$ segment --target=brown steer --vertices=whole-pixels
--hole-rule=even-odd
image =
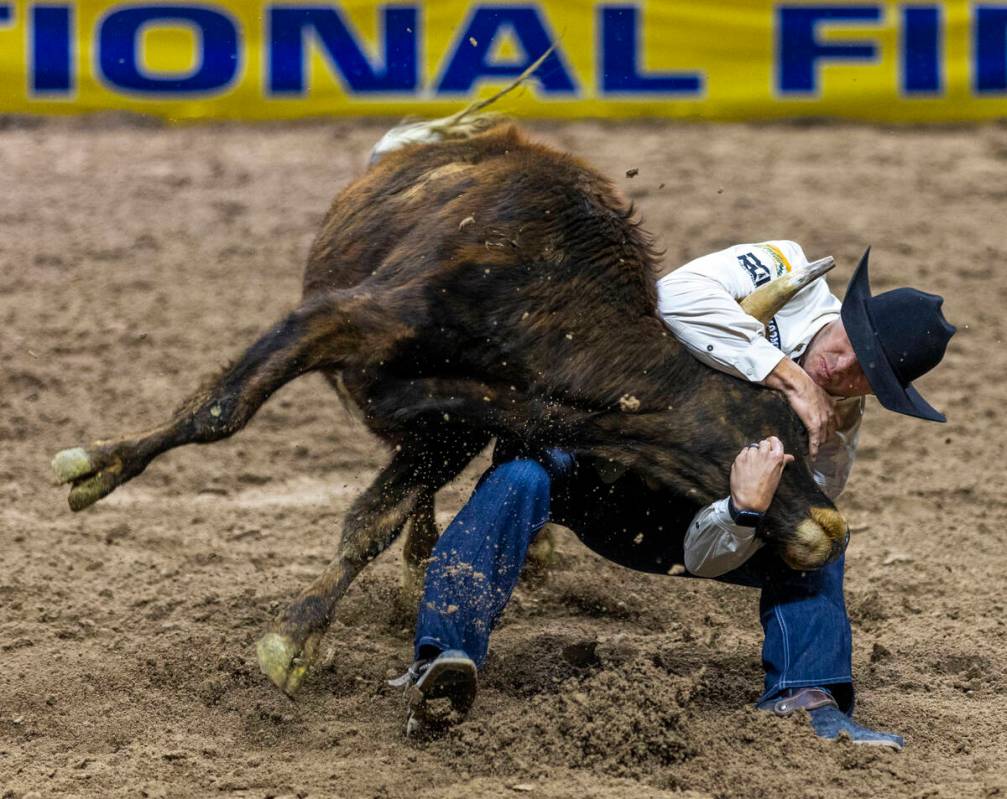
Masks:
[[[655,314],[655,252],[629,206],[608,181],[578,159],[527,140],[513,125],[501,122],[468,137],[408,146],[391,153],[337,196],[309,253],[302,303],[251,346],[232,366],[186,401],[169,421],[145,433],[101,441],[59,453],[52,464],[60,480],[73,483],[68,502],[77,511],[141,473],[157,455],[182,444],[215,442],[240,430],[273,392],[297,376],[319,370],[358,407],[371,430],[392,447],[391,461],[348,511],[335,560],[293,601],[258,644],[260,666],[279,687],[292,694],[303,680],[339,598],[360,571],[412,521],[406,557],[416,565],[428,556],[434,540],[433,497],[495,436],[537,447],[553,445],[636,471],[681,506],[696,509],[726,494],[732,459],[746,443],[776,434],[791,453],[807,452],[804,429],[781,395],[712,370],[698,363],[680,346]],[[761,533],[795,569],[817,568],[842,551],[848,526],[814,483],[805,457],[786,470]]]

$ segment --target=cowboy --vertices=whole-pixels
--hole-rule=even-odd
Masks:
[[[446,719],[433,713],[438,697],[450,700],[449,720],[464,717],[475,697],[477,669],[486,656],[490,634],[516,583],[530,543],[548,520],[569,527],[588,547],[623,566],[664,574],[683,563],[689,575],[760,588],[765,685],[757,707],[781,716],[807,709],[815,734],[828,740],[847,735],[854,743],[903,748],[902,736],[872,730],[853,720],[852,640],[843,594],[844,556],[817,571],[799,572],[787,567],[756,533],[763,514],[770,505],[784,468],[793,458],[775,437],[746,445],[732,465],[729,495],[685,519],[630,472],[608,482],[598,469],[557,449],[528,456],[498,444],[493,465],[437,544],[427,575],[415,636],[415,663],[396,684],[406,687],[410,705],[408,732],[429,728]],[[820,279],[797,294],[765,327],[743,311],[737,302],[775,276],[808,266],[803,250],[792,241],[737,245],[693,261],[659,279],[659,314],[678,338],[697,358],[714,368],[782,392],[808,430],[814,478],[833,501],[843,490],[853,466],[866,394],[875,394],[883,407],[902,414],[943,423],[945,417],[925,401],[911,382],[938,365],[955,330],[941,315],[942,297],[906,287],[871,296],[866,252],[841,303]],[[639,530],[685,531],[639,537]]]

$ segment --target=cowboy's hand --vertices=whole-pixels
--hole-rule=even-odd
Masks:
[[[761,513],[766,511],[771,503],[781,478],[784,467],[795,459],[793,455],[785,453],[782,443],[777,437],[773,436],[743,449],[733,463],[730,478],[731,494],[735,507],[741,510],[749,510]]]
[[[835,410],[835,400],[819,386],[813,380],[800,366],[788,358],[784,358],[763,382],[768,386],[784,393],[791,407],[801,420],[807,430],[809,437],[809,453],[812,460],[816,457],[821,446],[835,432],[837,425]]]

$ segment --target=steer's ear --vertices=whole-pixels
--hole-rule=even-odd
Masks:
[[[833,256],[828,256],[822,259],[810,263],[805,267],[782,275],[758,288],[739,302],[742,308],[765,325],[802,289],[829,271],[836,265]]]

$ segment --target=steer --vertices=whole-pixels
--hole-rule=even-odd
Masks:
[[[302,374],[320,371],[392,450],[390,462],[347,512],[335,560],[285,610],[258,643],[259,665],[278,687],[293,694],[308,671],[338,600],[364,566],[409,526],[405,557],[414,566],[428,557],[437,533],[433,518],[434,496],[494,437],[529,446],[561,446],[603,466],[633,470],[662,492],[683,519],[728,492],[730,463],[745,444],[775,434],[792,453],[807,452],[806,432],[782,395],[709,369],[693,358],[666,329],[656,314],[657,259],[651,240],[614,186],[581,160],[528,140],[512,123],[482,119],[455,128],[427,123],[428,143],[407,144],[389,152],[336,198],[309,253],[302,301],[218,376],[189,398],[167,422],[142,434],[104,440],[58,453],[52,465],[59,479],[72,484],[68,502],[74,511],[86,507],[142,472],[160,453],[185,444],[215,442],[239,431],[273,392]],[[845,546],[848,525],[813,481],[806,454],[786,470],[760,533],[794,569],[815,569],[837,556]]]

